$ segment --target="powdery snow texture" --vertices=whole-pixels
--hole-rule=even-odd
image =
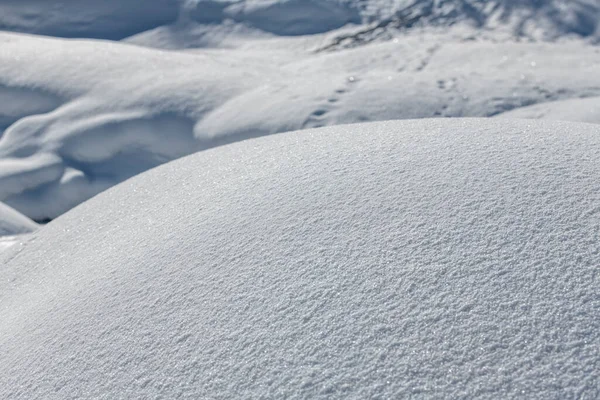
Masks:
[[[90,200],[44,227],[35,241],[14,246],[3,253],[4,266],[0,270],[0,398],[21,399],[275,398],[303,399],[336,398],[497,398],[561,399],[600,397],[600,277],[597,272],[600,249],[600,128],[594,125],[539,121],[458,119],[389,122],[335,127],[276,135],[220,147],[164,165],[130,180]]]

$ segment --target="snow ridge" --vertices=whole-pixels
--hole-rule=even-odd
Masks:
[[[31,220],[10,207],[0,202],[0,237],[18,235],[32,232],[39,227]]]
[[[599,398],[600,315],[598,262],[600,214],[600,138],[598,125],[557,122],[441,119],[340,126],[270,136],[209,150],[151,170],[94,198],[47,225],[27,246],[5,250],[0,271],[0,398],[20,399],[121,398],[275,398],[303,399],[360,398],[511,398],[556,399]]]

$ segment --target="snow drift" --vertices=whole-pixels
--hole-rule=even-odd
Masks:
[[[598,260],[600,215],[600,127],[591,124],[527,121],[437,119],[342,126],[275,135],[216,148],[161,166],[107,191],[45,226],[31,242],[14,246],[0,255],[5,264],[0,270],[0,397],[13,399],[126,398],[409,398],[595,398],[599,397],[600,319]]]
[[[600,124],[600,97],[592,97],[590,98],[578,98],[552,102],[543,103],[517,109],[498,115],[501,118],[510,118],[545,119],[569,121],[592,123]]]
[[[54,36],[100,38],[117,40],[158,26],[175,22],[179,13],[179,0],[153,0],[149,2],[133,0],[4,0],[0,4],[0,29]]]
[[[0,237],[5,236],[29,233],[37,229],[37,224],[15,210],[0,202]]]
[[[600,15],[600,4],[595,0],[417,0],[191,0],[153,0],[150,4],[136,0],[4,0],[0,6],[0,29],[55,36],[118,39],[166,25],[183,26],[190,21],[213,26],[239,24],[278,35],[298,35],[319,33],[334,30],[348,24],[364,25],[368,34],[377,28],[376,38],[382,30],[405,29],[416,27],[467,25],[480,29],[497,29],[505,27],[514,36],[541,39],[553,39],[565,35],[598,38],[598,23]]]
[[[0,124],[6,128],[0,138],[0,200],[39,222],[54,218],[101,191],[150,168],[197,151],[244,139],[298,129],[374,120],[437,117],[489,116],[532,104],[575,97],[600,96],[600,48],[578,42],[560,43],[496,43],[488,40],[462,41],[448,35],[429,34],[407,35],[401,39],[337,52],[319,51],[323,43],[315,38],[252,40],[231,49],[206,49],[196,52],[173,52],[105,41],[54,39],[0,32],[0,99],[14,99],[0,103]]]

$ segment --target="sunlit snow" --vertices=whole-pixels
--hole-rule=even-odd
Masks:
[[[600,399],[600,280],[597,272],[600,242],[600,0],[0,0],[0,399],[419,399]]]
[[[269,136],[202,152],[147,172],[100,195],[54,221],[36,234],[35,239],[1,252],[0,287],[0,399],[123,398],[188,398],[201,399],[266,398],[597,398],[599,393],[600,319],[598,263],[600,214],[600,137],[596,125],[553,122],[468,119],[441,119],[340,126]]]

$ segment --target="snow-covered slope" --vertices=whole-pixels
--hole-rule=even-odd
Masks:
[[[100,41],[53,39],[0,32],[0,99],[13,99],[0,104],[0,122],[6,129],[0,140],[0,199],[35,220],[52,219],[101,191],[136,174],[170,160],[220,144],[291,130],[360,121],[432,117],[489,116],[523,106],[553,100],[600,95],[600,48],[577,42],[555,43],[496,43],[486,38],[466,41],[447,32],[408,34],[397,39],[341,51],[324,51],[325,37],[249,40],[229,49],[206,49],[195,52],[165,51],[118,43]]]
[[[161,25],[175,22],[179,14],[179,0],[153,0],[147,1],[131,0],[4,0],[0,4],[0,29],[55,36],[99,38],[110,39],[120,39]]]
[[[7,205],[0,203],[0,252],[1,252],[18,242],[27,239],[23,236],[38,229],[38,225],[28,218]]]
[[[118,39],[165,25],[190,28],[189,21],[212,26],[240,24],[277,35],[301,35],[325,32],[350,24],[364,25],[361,35],[376,39],[383,31],[426,26],[449,26],[464,24],[481,29],[503,29],[516,36],[540,39],[551,39],[570,34],[597,39],[600,4],[597,0],[353,0],[154,0],[147,2],[136,0],[4,0],[0,6],[0,29],[56,36]]]
[[[159,167],[101,194],[47,225],[31,242],[14,246],[0,256],[4,264],[0,271],[0,398],[20,399],[275,398],[305,399],[334,398],[599,398],[600,315],[598,263],[600,214],[600,128],[596,125],[538,121],[436,119],[333,127],[271,136],[220,147]]]
[[[20,93],[19,101],[29,107],[18,109],[10,102],[0,104],[0,113],[10,124],[0,139],[0,198],[31,217],[40,220],[55,217],[75,205],[114,184],[149,168],[208,146],[212,139],[194,128],[196,122],[232,97],[256,85],[256,73],[239,68],[234,69],[222,60],[204,55],[193,55],[149,50],[135,46],[96,41],[70,41],[0,33],[0,92],[7,97]]]
[[[37,225],[32,221],[12,208],[0,202],[0,237],[5,236],[29,233],[37,229]]]
[[[572,99],[538,104],[526,107],[520,108],[498,115],[499,118],[524,118],[545,119],[569,121],[583,122],[600,124],[600,97],[594,97],[590,98]]]

